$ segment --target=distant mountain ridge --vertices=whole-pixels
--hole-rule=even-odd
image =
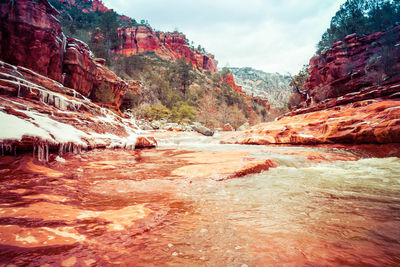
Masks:
[[[268,73],[248,67],[241,68],[231,67],[228,69],[232,72],[236,84],[242,87],[244,92],[249,96],[258,97],[268,100],[269,104],[276,108],[282,108],[286,107],[294,90],[289,86],[290,81],[292,78],[290,74]]]

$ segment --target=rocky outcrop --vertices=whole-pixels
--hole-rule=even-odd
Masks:
[[[74,6],[79,8],[80,9],[85,13],[98,11],[101,12],[113,11],[113,10],[106,7],[101,0],[57,0],[67,6]]]
[[[93,0],[92,3],[92,5],[90,9],[88,10],[92,11],[96,11],[105,12],[110,11],[110,9],[104,6],[103,2],[99,0]]]
[[[223,76],[223,78],[224,82],[225,82],[232,86],[233,90],[234,90],[239,93],[242,93],[242,87],[237,85],[236,84],[232,73],[227,73],[227,74]]]
[[[229,131],[227,132],[231,131],[234,131],[233,127],[228,123],[224,125],[222,129],[224,131]]]
[[[96,90],[99,90],[99,87],[106,85],[111,91],[112,95],[110,104],[114,105],[117,109],[122,104],[123,96],[128,87],[128,83],[124,81],[111,71],[104,66],[104,60],[94,58],[88,46],[84,43],[78,40],[71,38],[67,38],[67,46],[64,61],[64,85],[68,87],[73,88],[86,97],[91,97]]]
[[[260,124],[242,133],[235,135],[228,141],[243,144],[305,144],[309,145],[314,144],[345,143],[349,144],[374,143],[400,143],[400,93],[399,95],[400,84],[385,88],[370,88],[369,95],[378,95],[370,100],[365,96],[369,93],[351,94],[346,96],[318,106],[293,112],[272,122]]]
[[[215,133],[208,128],[197,122],[194,122],[191,126],[193,130],[206,136],[213,136],[214,134]]]
[[[157,144],[154,138],[137,136],[138,129],[133,119],[120,116],[109,110],[92,103],[87,97],[91,97],[100,89],[106,87],[106,93],[111,95],[108,105],[117,109],[122,102],[122,96],[128,88],[132,93],[139,84],[132,82],[125,82],[104,66],[105,60],[94,58],[87,45],[72,38],[65,39],[61,31],[60,24],[54,17],[58,13],[45,1],[16,0],[1,3],[2,32],[0,41],[1,57],[10,62],[15,62],[17,66],[0,61],[0,120],[5,126],[0,135],[1,154],[13,154],[32,150],[39,160],[49,161],[49,152],[53,151],[61,154],[67,152],[78,152],[83,149],[104,148],[125,148],[129,149],[149,147],[153,147]]]
[[[105,148],[124,148],[133,149],[137,147],[152,147],[156,145],[155,140],[150,137],[143,138],[138,136],[138,129],[134,121],[128,118],[123,118],[112,112],[93,103],[78,92],[50,79],[23,67],[17,67],[0,61],[0,121],[7,126],[0,132],[0,143],[3,154],[12,154],[24,151],[33,151],[40,160],[47,160],[51,151],[59,153],[72,152],[78,152],[82,149]]]
[[[307,101],[299,108],[277,119],[276,121],[258,125],[242,133],[234,135],[230,141],[242,144],[324,144],[335,143],[358,144],[377,144],[400,143],[400,25],[387,32],[379,32],[362,37],[355,35],[347,36],[343,41],[335,43],[327,52],[311,59],[309,71],[310,75],[305,84],[307,97]]]
[[[339,97],[349,93],[358,92],[362,89],[370,86],[379,85],[383,86],[398,83],[400,82],[400,26],[398,26],[387,32],[379,32],[362,37],[353,34],[348,36],[342,41],[336,43],[327,51],[321,55],[313,57],[310,61],[309,77],[305,83],[305,87],[307,91],[308,99],[307,106],[313,106],[327,99]]]
[[[56,18],[58,11],[53,8],[46,0],[30,1],[28,0],[0,1],[0,59],[14,65],[19,65],[24,66],[40,74],[60,82],[62,81],[62,67],[65,45],[65,37],[62,32],[60,23]]]
[[[183,57],[195,67],[201,70],[209,71],[213,73],[217,72],[217,61],[215,60],[213,55],[204,53],[200,51],[190,48],[186,42],[186,36],[181,33],[171,33],[157,32],[153,31],[151,27],[145,26],[136,26],[138,27],[122,28],[119,29],[119,35],[122,40],[122,46],[115,52],[127,56],[139,54],[145,52],[153,52],[163,58],[169,60],[177,60]]]
[[[122,103],[123,95],[129,85],[104,66],[104,60],[94,58],[93,55],[86,44],[72,38],[65,38],[62,32],[60,23],[55,17],[59,13],[45,0],[36,1],[22,0],[1,2],[0,7],[2,23],[0,25],[0,59],[11,64],[25,67],[33,71],[57,81],[77,91],[86,97],[91,97],[96,90],[101,86],[107,86],[111,91],[111,95],[109,104],[117,110]]]

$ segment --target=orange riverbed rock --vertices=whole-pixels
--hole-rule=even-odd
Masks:
[[[244,144],[303,144],[346,143],[350,144],[357,143],[396,143],[400,142],[400,101],[387,99],[375,99],[373,100],[366,100],[339,106],[323,110],[283,117],[278,120],[271,122],[259,124],[242,133],[238,133],[232,136],[229,142]]]

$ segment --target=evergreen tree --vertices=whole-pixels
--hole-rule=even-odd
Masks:
[[[400,24],[400,0],[347,0],[340,8],[331,20],[330,27],[326,30],[317,46],[317,53],[319,54],[330,48],[332,44],[338,41],[343,40],[345,36],[355,33],[359,35],[363,35],[384,30],[390,30],[392,27]]]

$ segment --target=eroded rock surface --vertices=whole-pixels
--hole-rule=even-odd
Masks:
[[[106,108],[102,108],[72,89],[68,88],[57,82],[22,67],[16,67],[0,61],[0,115],[3,128],[0,134],[0,141],[3,154],[14,154],[23,151],[34,151],[40,160],[48,160],[49,151],[55,151],[61,154],[67,152],[78,152],[82,149],[89,149],[105,147],[116,148],[152,147],[156,145],[154,138],[138,138],[138,129],[134,120],[122,117]]]
[[[190,48],[186,42],[186,36],[181,33],[173,33],[155,32],[151,27],[145,26],[136,26],[138,27],[120,28],[119,35],[122,40],[122,45],[117,51],[117,53],[128,56],[137,54],[149,51],[154,52],[158,55],[168,60],[176,60],[183,57],[195,67],[199,69],[209,71],[213,73],[218,72],[217,67],[217,61],[215,60],[213,55],[209,54]]]
[[[396,143],[400,142],[400,102],[397,100],[388,100],[377,99],[373,100],[366,100],[322,110],[291,116],[285,116],[276,121],[257,125],[242,133],[237,134],[231,141],[242,144],[306,144],[310,145],[314,144],[333,143]]]
[[[316,104],[330,98],[336,98],[349,93],[355,93],[367,87],[378,85],[387,86],[400,83],[400,25],[387,32],[378,32],[362,37],[353,34],[348,36],[342,41],[333,44],[331,48],[320,56],[313,57],[310,61],[309,77],[305,85],[309,99],[307,104],[308,106]]]
[[[51,78],[62,83],[62,69],[64,52],[66,41],[61,29],[61,23],[55,18],[59,13],[49,4],[47,0],[34,1],[22,0],[17,0],[13,1],[0,1],[0,60],[8,62],[14,65],[19,65],[24,66],[40,74]]]
[[[272,122],[257,125],[241,134],[237,134],[228,142],[234,142],[242,144],[308,144],[341,143],[353,144],[366,143],[400,143],[400,27],[398,26],[387,32],[379,32],[362,37],[355,35],[347,36],[343,41],[335,43],[328,51],[311,59],[309,71],[310,75],[305,84],[306,90],[306,100],[298,108]]]
[[[93,96],[97,90],[101,90],[101,86],[110,91],[112,95],[110,104],[115,106],[117,109],[122,104],[123,96],[126,91],[129,87],[128,83],[124,81],[114,73],[104,66],[104,62],[100,59],[95,59],[87,44],[72,38],[67,38],[67,46],[63,63],[64,79],[64,85],[74,89],[86,97],[94,98]]]

